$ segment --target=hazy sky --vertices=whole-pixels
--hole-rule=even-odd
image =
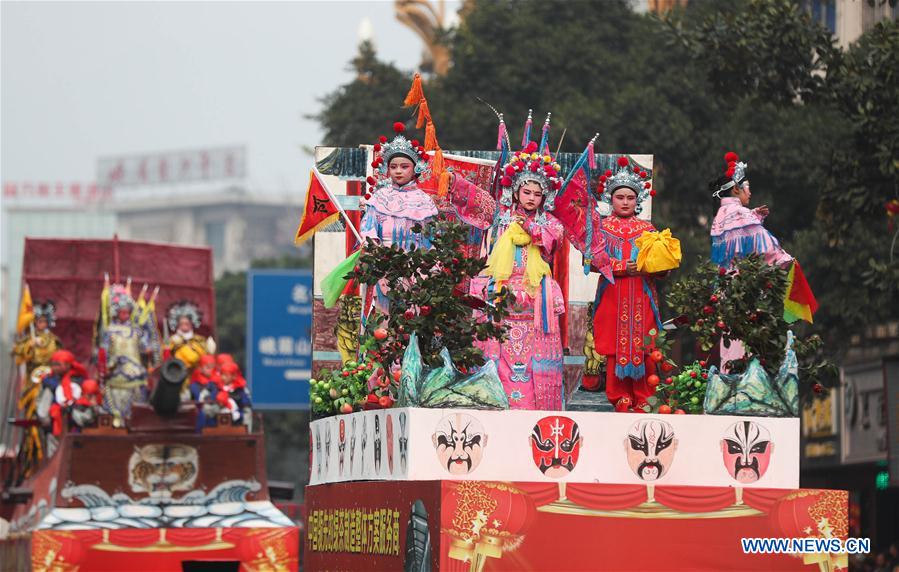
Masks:
[[[0,175],[4,181],[94,181],[97,157],[245,143],[248,150],[247,169],[251,188],[269,192],[303,191],[311,159],[299,150],[300,145],[315,146],[321,134],[316,123],[303,117],[320,109],[317,99],[352,78],[347,64],[356,52],[361,21],[368,17],[373,27],[373,38],[380,57],[405,69],[415,69],[423,46],[417,36],[395,19],[393,1],[329,2],[175,3],[169,2],[63,3],[5,2],[0,6],[2,53],[0,84],[2,148]],[[451,2],[447,8],[454,11],[459,3]]]

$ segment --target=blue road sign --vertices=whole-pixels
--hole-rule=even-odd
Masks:
[[[247,375],[254,409],[305,409],[309,407],[309,383],[312,365],[312,320],[313,286],[311,270],[250,270],[247,275]]]

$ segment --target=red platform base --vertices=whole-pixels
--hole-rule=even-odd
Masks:
[[[303,553],[305,570],[422,570],[428,561],[432,570],[451,571],[538,570],[797,570],[812,572],[845,568],[845,555],[763,555],[743,554],[741,537],[847,537],[848,497],[846,491],[820,490],[747,489],[707,487],[541,483],[507,483],[483,481],[421,481],[417,482],[358,482],[310,486],[306,488],[307,531]]]

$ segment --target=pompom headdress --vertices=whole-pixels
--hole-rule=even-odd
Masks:
[[[636,214],[640,214],[642,210],[642,204],[649,196],[656,196],[649,179],[649,173],[634,162],[632,166],[630,160],[624,156],[620,156],[616,162],[616,168],[614,172],[610,169],[606,170],[599,178],[598,193],[602,202],[610,204],[612,193],[617,189],[624,187],[632,190],[637,194]]]
[[[738,155],[735,152],[731,151],[725,154],[724,159],[726,163],[725,172],[725,176],[730,179],[713,192],[713,196],[720,199],[723,192],[729,191],[735,187],[738,187],[748,180],[747,170],[749,165],[740,160]]]
[[[430,170],[429,157],[423,145],[416,139],[409,140],[404,136],[405,126],[402,122],[395,122],[393,126],[396,135],[391,141],[384,135],[380,136],[378,142],[373,146],[374,158],[371,165],[375,172],[373,176],[369,176],[367,180],[369,188],[365,196],[367,200],[378,187],[390,185],[391,181],[388,176],[388,166],[391,160],[396,157],[405,157],[414,163],[414,172],[419,175],[425,174]]]
[[[182,316],[189,318],[194,328],[199,328],[202,322],[202,314],[197,305],[187,300],[182,300],[170,306],[167,312],[166,317],[170,331],[175,332],[178,328],[178,322]]]
[[[56,325],[56,310],[55,303],[51,300],[47,300],[44,304],[39,303],[33,304],[34,319],[44,318],[48,321],[48,326],[52,328]]]

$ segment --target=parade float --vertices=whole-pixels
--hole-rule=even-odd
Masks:
[[[236,403],[247,392],[237,366],[224,355],[214,356],[215,307],[211,250],[134,241],[26,239],[23,274],[23,298],[12,403],[19,405],[3,434],[11,454],[3,459],[2,517],[9,525],[0,544],[4,569],[44,571],[130,570],[163,571],[209,570],[273,571],[298,569],[299,534],[297,526],[273,504],[266,473],[261,418]],[[38,340],[52,339],[54,347]]]
[[[404,102],[418,111],[415,126],[424,130],[423,143],[406,136],[404,123],[395,125],[396,134],[356,148],[318,148],[297,240],[315,235],[314,373],[311,383],[310,483],[306,491],[305,569],[402,570],[834,570],[847,568],[846,554],[745,554],[740,538],[847,538],[847,492],[800,489],[798,395],[803,384],[818,393],[824,368],[817,339],[795,337],[788,324],[815,313],[814,298],[791,257],[771,262],[756,254],[779,246],[761,225],[766,212],[727,218],[712,242],[720,260],[702,265],[668,289],[674,318],[663,322],[655,282],[677,267],[682,254],[670,231],[652,228],[653,156],[597,153],[595,137],[581,154],[552,152],[548,145],[550,117],[534,142],[529,115],[520,147],[513,145],[501,114],[496,151],[443,151],[419,79]],[[703,359],[679,365],[670,357],[675,328],[691,329]],[[746,165],[730,152],[725,158],[726,180],[712,191],[736,193],[745,187]],[[613,407],[586,412],[572,403],[579,387],[605,390]],[[710,360],[739,346],[744,350],[713,365]]]

